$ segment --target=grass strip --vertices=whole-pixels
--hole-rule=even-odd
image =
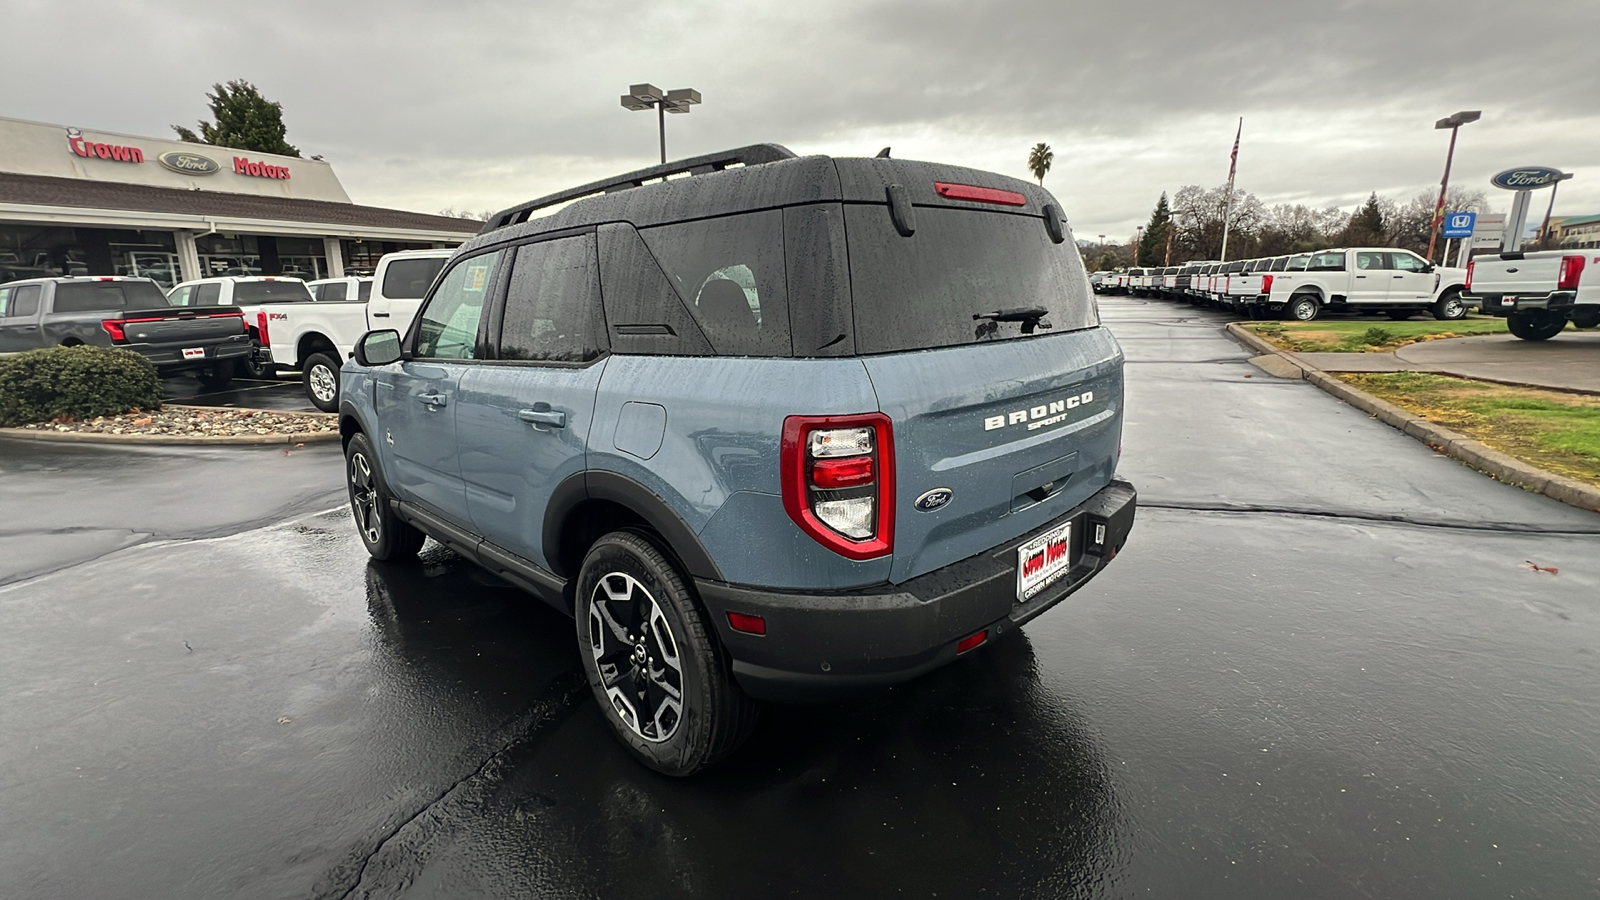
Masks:
[[[1469,317],[1454,321],[1391,321],[1380,324],[1367,321],[1258,322],[1244,324],[1260,336],[1281,349],[1297,352],[1365,352],[1386,351],[1419,342],[1477,335],[1507,333],[1505,319],[1490,317]]]
[[[1600,487],[1600,397],[1535,388],[1517,387],[1426,373],[1405,372],[1374,374],[1337,374],[1343,381],[1428,420],[1460,432],[1492,448],[1552,472]]]

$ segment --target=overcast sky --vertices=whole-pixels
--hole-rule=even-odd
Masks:
[[[1224,183],[1238,116],[1245,118],[1237,184],[1267,201],[1352,207],[1373,191],[1403,200],[1439,184],[1449,134],[1432,123],[1459,109],[1483,109],[1483,120],[1462,129],[1451,183],[1489,189],[1492,206],[1504,210],[1511,194],[1486,187],[1490,174],[1513,165],[1550,164],[1579,176],[1561,188],[1556,214],[1600,213],[1600,3],[1595,0],[1317,0],[1121,0],[1091,3],[1036,0],[802,0],[798,2],[421,2],[409,0],[221,4],[83,0],[0,0],[5,46],[0,55],[0,116],[162,137],[206,114],[204,94],[214,82],[244,78],[284,106],[290,143],[330,160],[355,202],[423,211],[494,209],[657,160],[655,114],[624,111],[617,100],[631,82],[699,89],[706,101],[689,115],[667,118],[669,156],[680,157],[765,140],[802,152],[868,156],[890,144],[896,156],[954,162],[1025,177],[1028,147],[1045,140],[1056,152],[1046,184],[1061,199],[1078,237],[1129,236],[1165,189]]]

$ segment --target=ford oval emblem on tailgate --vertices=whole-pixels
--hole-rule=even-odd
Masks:
[[[915,508],[920,511],[925,512],[933,511],[941,508],[951,500],[953,493],[949,488],[937,488],[920,495],[915,502]]]

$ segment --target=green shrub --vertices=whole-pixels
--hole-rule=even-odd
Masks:
[[[81,345],[35,350],[0,359],[0,426],[8,427],[68,418],[78,420],[124,413],[133,409],[160,409],[162,388],[154,366],[136,351]]]
[[[1367,329],[1355,342],[1369,346],[1380,346],[1395,339],[1395,334],[1388,329],[1378,326],[1374,326]]]

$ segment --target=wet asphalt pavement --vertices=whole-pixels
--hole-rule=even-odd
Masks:
[[[430,543],[421,566],[369,564],[341,508],[343,500],[337,448],[134,451],[0,443],[0,688],[0,897],[1218,897],[1574,897],[1600,894],[1600,517],[1488,480],[1301,382],[1279,381],[1251,367],[1212,314],[1152,301],[1105,299],[1102,310],[1130,357],[1123,473],[1141,489],[1141,514],[1125,552],[1092,584],[1016,634],[910,685],[846,706],[771,709],[739,755],[694,780],[666,780],[633,764],[611,737],[578,674],[572,623]]]
[[[317,411],[307,397],[297,372],[288,372],[273,378],[254,379],[234,378],[224,390],[209,389],[190,374],[177,374],[162,379],[163,397],[166,402],[202,406],[211,406],[313,412]]]

